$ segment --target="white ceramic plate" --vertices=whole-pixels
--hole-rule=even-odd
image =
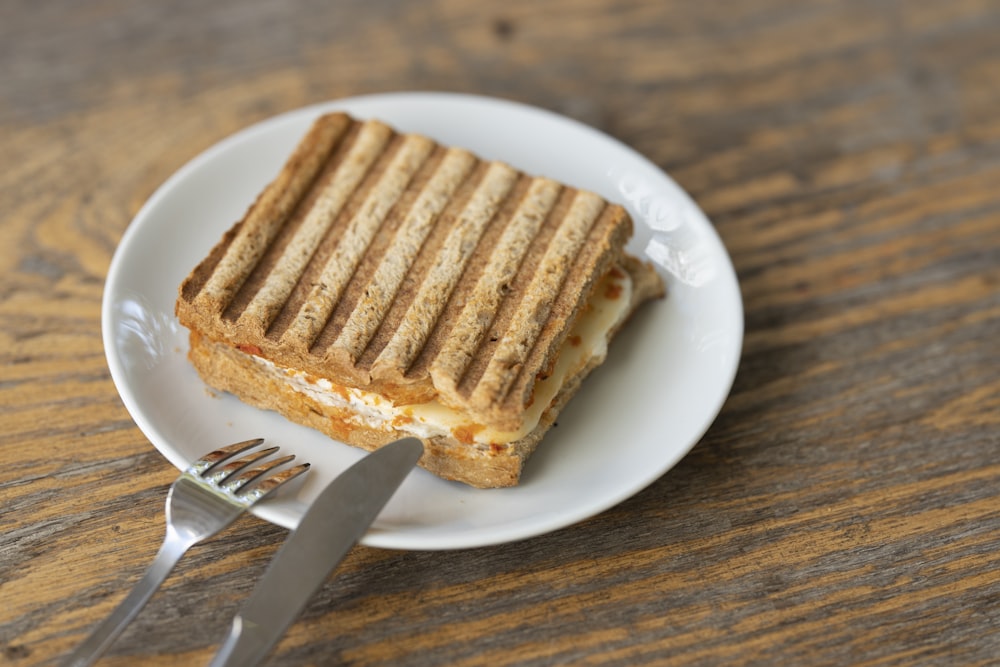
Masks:
[[[234,398],[209,392],[186,361],[187,335],[172,315],[177,286],[270,181],[317,114],[344,109],[359,118],[377,117],[403,131],[423,133],[443,143],[466,146],[486,158],[503,160],[529,173],[553,177],[625,204],[638,224],[630,251],[648,256],[660,266],[671,290],[667,300],[647,304],[613,343],[607,362],[586,381],[528,464],[520,487],[480,491],[414,470],[362,541],[372,547],[431,550],[473,547],[522,539],[564,527],[603,511],[639,491],[672,467],[700,438],[716,416],[731,387],[742,347],[743,317],[738,283],[726,251],[704,215],[669,177],[631,149],[593,129],[552,113],[506,101],[454,94],[400,93],[344,99],[280,115],[233,135],[189,162],[160,187],[132,221],[112,261],[103,298],[103,336],[111,373],[124,402],[140,429],[172,464],[182,469],[211,448],[258,435],[314,464],[298,491],[262,503],[254,512],[262,518],[292,529],[318,491],[363,453],[271,413],[247,407]]]

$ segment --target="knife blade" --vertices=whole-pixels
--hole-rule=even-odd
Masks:
[[[386,445],[363,458],[333,480],[311,505],[296,528],[285,541],[232,624],[229,634],[211,663],[211,667],[254,665],[264,658],[302,611],[309,599],[368,528],[420,458],[424,447],[417,438],[406,438]]]

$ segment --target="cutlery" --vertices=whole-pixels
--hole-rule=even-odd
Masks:
[[[278,451],[278,446],[261,449],[236,460],[232,459],[261,444],[264,439],[252,439],[213,451],[195,462],[171,485],[166,502],[166,537],[153,562],[143,577],[119,605],[65,661],[66,667],[80,667],[93,664],[107,649],[139,612],[183,555],[191,546],[220,532],[231,524],[246,509],[285,483],[309,469],[308,462],[271,474],[275,468],[292,460],[294,455],[276,458],[249,469],[251,465]]]
[[[265,657],[301,612],[311,596],[365,532],[420,458],[424,447],[417,438],[406,438],[382,447],[360,460],[330,483],[315,500],[277,553],[240,612],[234,619],[229,633],[210,667],[237,665],[245,667],[256,664]]]

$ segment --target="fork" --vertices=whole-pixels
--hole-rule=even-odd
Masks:
[[[275,468],[294,459],[294,455],[281,456],[249,469],[252,464],[278,451],[278,447],[263,448],[236,460],[230,460],[261,444],[264,439],[253,439],[223,447],[202,457],[185,470],[171,486],[166,501],[166,536],[154,560],[143,577],[119,605],[67,659],[66,667],[80,667],[93,664],[107,649],[139,612],[188,549],[195,544],[224,530],[245,510],[283,484],[303,473],[310,467],[305,463],[271,474]]]

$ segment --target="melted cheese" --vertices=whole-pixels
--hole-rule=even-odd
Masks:
[[[536,381],[532,404],[526,408],[523,426],[515,431],[499,430],[470,422],[468,416],[437,401],[413,405],[397,406],[382,395],[336,384],[324,378],[317,379],[302,372],[280,367],[255,355],[251,356],[264,372],[274,377],[280,376],[291,388],[308,396],[320,404],[352,411],[351,420],[360,426],[376,430],[405,432],[421,438],[451,436],[462,442],[486,445],[512,442],[523,438],[537,426],[545,409],[549,406],[565,382],[593,361],[603,361],[607,353],[608,333],[626,316],[633,286],[627,273],[619,269],[614,269],[599,282],[585,310],[563,344],[552,372],[548,377]]]

